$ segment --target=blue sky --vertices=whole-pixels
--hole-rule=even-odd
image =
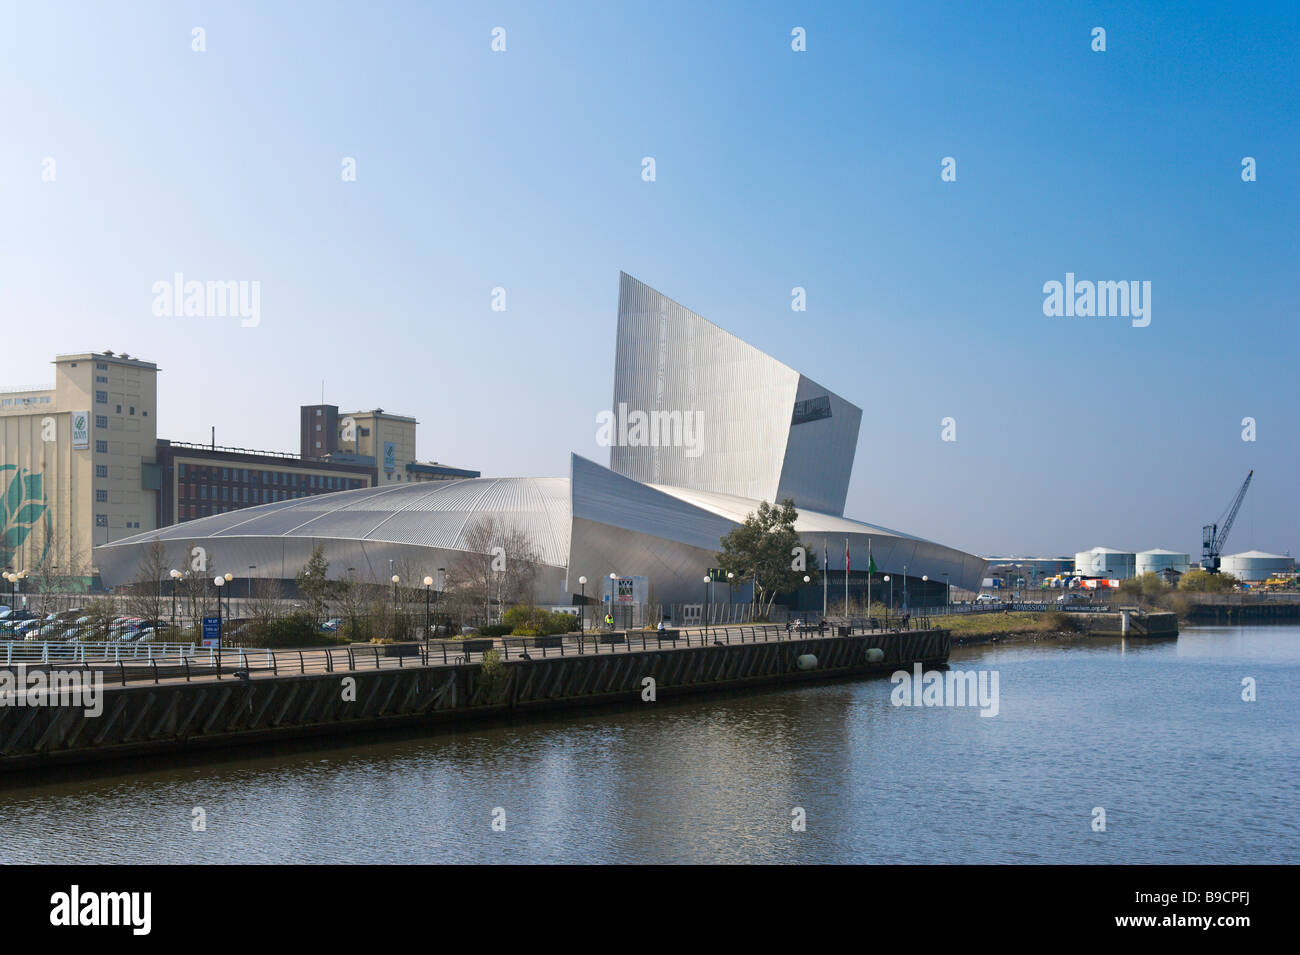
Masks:
[[[0,13],[0,284],[5,332],[0,383],[47,383],[54,353],[110,347],[160,363],[159,434],[269,449],[297,449],[297,405],[325,399],[346,409],[380,407],[420,418],[420,456],[495,474],[565,474],[571,450],[607,462],[595,439],[595,414],[610,405],[618,270],[625,270],[866,409],[847,513],[981,553],[1072,553],[1095,545],[1199,551],[1199,525],[1218,517],[1249,468],[1257,474],[1228,548],[1284,552],[1297,546],[1296,298],[1300,136],[1300,8],[1294,5],[1042,3],[698,4],[2,3]],[[1069,272],[1086,279],[1151,281],[1153,321],[1044,317],[1042,285]],[[191,278],[261,281],[261,320],[154,317],[152,284],[179,271]],[[1241,181],[1242,156],[1256,157],[1258,182]],[[940,182],[942,157],[957,159],[957,182]],[[807,288],[808,311],[791,312],[792,287]],[[641,157],[656,158],[657,182],[641,181]],[[939,440],[944,416],[957,419],[957,442]],[[357,182],[341,181],[342,157],[356,157]],[[806,28],[807,52],[791,51],[791,28]],[[507,289],[507,311],[490,310],[493,287]],[[1091,51],[1093,27],[1106,28],[1107,52]],[[507,51],[491,52],[491,30],[505,27]],[[1257,441],[1240,440],[1245,416],[1257,419]],[[191,50],[192,28],[205,28],[206,52]],[[41,181],[43,158],[56,159],[56,181]]]

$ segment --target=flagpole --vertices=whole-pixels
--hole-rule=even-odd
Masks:
[[[828,550],[826,538],[824,536],[823,561],[822,573],[823,579],[823,610],[822,617],[825,618],[827,613],[827,594],[828,582],[827,578],[828,562]]]
[[[846,563],[845,586],[845,616],[849,617],[849,577],[851,561],[850,562],[849,540],[846,536],[846,546],[845,551]]]

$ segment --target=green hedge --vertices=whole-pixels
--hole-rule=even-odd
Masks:
[[[519,605],[508,610],[504,617],[504,623],[513,635],[534,636],[565,634],[577,629],[578,620],[575,614],[560,612],[554,613],[541,608],[525,605]]]

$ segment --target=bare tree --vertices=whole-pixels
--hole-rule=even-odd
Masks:
[[[129,612],[146,619],[155,621],[163,618],[164,588],[169,576],[166,547],[160,540],[154,539],[142,555],[131,590],[129,601]]]
[[[499,521],[493,515],[478,518],[466,531],[463,539],[464,549],[447,572],[446,588],[449,603],[463,611],[472,610],[472,615],[483,621],[492,620],[506,605],[532,600],[540,559],[526,531],[516,526]]]

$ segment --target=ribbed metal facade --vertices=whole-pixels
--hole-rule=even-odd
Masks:
[[[621,418],[635,413],[691,416],[700,423],[699,445],[692,448],[661,441],[649,447],[614,443],[609,464],[614,471],[641,482],[712,491],[771,501],[792,497],[797,505],[842,515],[862,411],[806,377],[626,274],[621,274],[613,410]],[[824,400],[826,415],[818,407],[794,424],[797,403]]]

